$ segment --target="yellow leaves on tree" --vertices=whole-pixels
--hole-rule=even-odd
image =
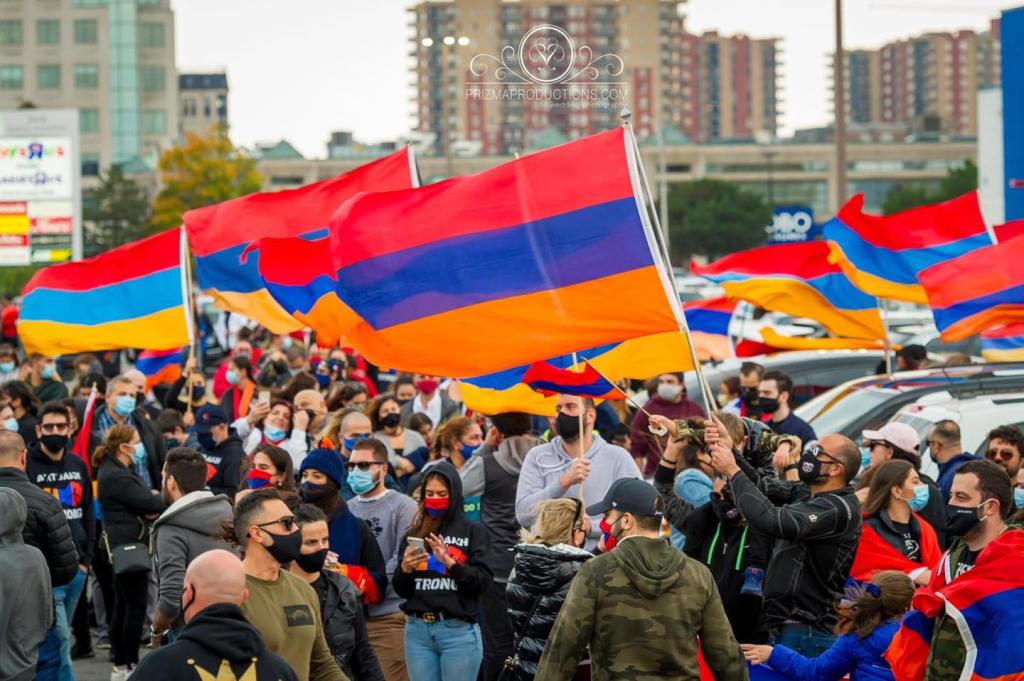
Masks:
[[[154,203],[151,227],[154,232],[180,225],[183,215],[187,211],[259,191],[262,186],[262,178],[253,159],[234,147],[223,128],[213,128],[205,137],[189,133],[184,144],[170,148],[163,153],[159,162],[161,189]]]

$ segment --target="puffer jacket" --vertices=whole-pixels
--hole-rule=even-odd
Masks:
[[[544,545],[522,544],[515,548],[514,568],[509,580],[506,592],[509,612],[518,646],[514,654],[514,668],[510,671],[512,679],[528,680],[533,678],[551,630],[560,611],[572,582],[581,565],[592,556],[589,552],[564,544],[549,547]]]
[[[61,504],[55,497],[47,494],[29,480],[23,471],[10,467],[0,468],[0,487],[13,489],[25,499],[27,506],[27,517],[22,534],[25,544],[36,547],[43,553],[50,573],[51,585],[55,587],[68,584],[79,570],[79,556],[68,521]]]
[[[351,580],[334,572],[322,571],[326,595],[322,608],[322,620],[325,639],[338,665],[347,676],[354,681],[384,681],[384,676],[377,657],[369,642],[363,610],[362,597],[358,589]]]
[[[889,621],[876,628],[866,639],[860,639],[855,633],[848,633],[839,637],[834,645],[822,654],[813,658],[807,658],[783,645],[774,646],[768,662],[772,669],[790,679],[801,681],[837,681],[848,676],[851,681],[891,681],[895,678],[889,664],[883,656],[890,645],[899,627],[899,621]]]

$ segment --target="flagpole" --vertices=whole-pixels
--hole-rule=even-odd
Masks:
[[[194,360],[196,341],[195,335],[194,313],[193,283],[190,254],[185,227],[182,223],[180,230],[180,250],[182,277],[183,306],[185,310],[185,317],[187,333],[189,338],[189,358]]]
[[[655,240],[658,244],[664,267],[671,283],[674,300],[673,303],[678,311],[679,329],[685,336],[691,361],[697,376],[705,409],[709,417],[716,410],[712,408],[713,401],[700,363],[697,358],[681,301],[677,284],[671,268],[671,263],[659,216],[654,208],[655,204],[643,161],[631,124],[632,112],[625,105],[620,114],[626,134],[630,143],[644,194],[644,210],[648,212],[648,203],[651,207],[648,217],[653,220]]]
[[[652,414],[646,410],[643,406],[638,403],[624,390],[620,389],[626,401],[627,401],[644,414],[651,418]],[[615,383],[600,371],[591,361],[584,357],[582,361],[591,368],[602,378],[615,386]]]
[[[884,359],[886,370],[886,375],[891,379],[893,374],[892,367],[892,350],[893,348],[889,326],[888,303],[887,299],[883,298],[879,298],[880,305],[881,303],[883,327],[885,335],[884,344]]]

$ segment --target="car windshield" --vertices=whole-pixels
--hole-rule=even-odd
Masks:
[[[835,387],[815,397],[799,406],[793,411],[802,419],[809,422],[817,417],[837,404],[850,392],[854,389],[844,384]]]
[[[895,392],[876,389],[862,389],[853,391],[813,418],[809,421],[817,433],[842,433],[849,424],[875,407],[884,403],[893,396]]]

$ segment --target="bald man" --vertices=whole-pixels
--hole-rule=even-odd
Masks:
[[[271,681],[297,679],[295,673],[285,661],[267,648],[259,632],[248,623],[241,608],[248,598],[244,568],[238,557],[228,551],[217,549],[199,555],[186,570],[182,598],[182,613],[186,625],[175,642],[146,656],[131,675],[139,679],[194,680],[198,678],[242,678]]]
[[[147,387],[147,378],[144,373],[137,369],[130,369],[124,373],[124,377],[128,379],[136,387],[136,399],[141,415],[150,419],[155,420],[159,416],[160,410],[158,406],[149,399]]]
[[[296,411],[302,410],[306,410],[312,413],[311,421],[308,428],[308,432],[315,435],[321,431],[325,422],[327,414],[327,407],[325,398],[317,389],[306,389],[298,392],[293,400],[293,404]]]

